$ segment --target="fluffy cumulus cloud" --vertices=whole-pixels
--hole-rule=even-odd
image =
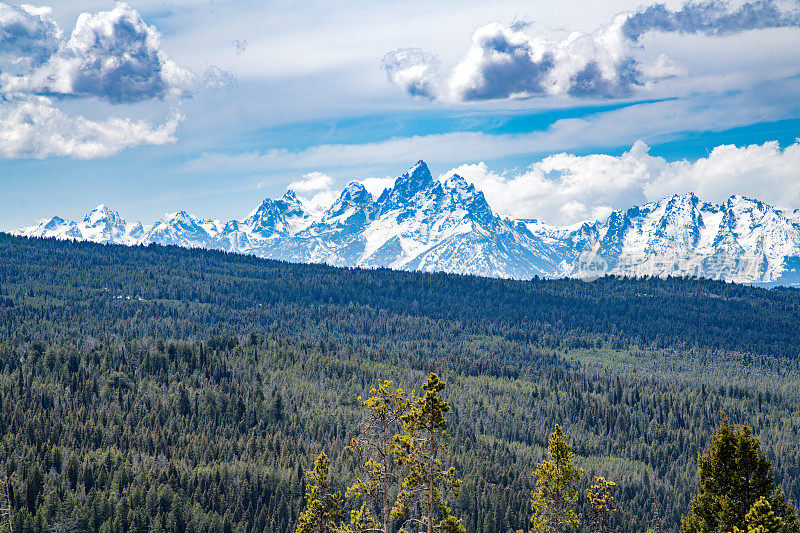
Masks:
[[[23,75],[40,66],[48,60],[58,50],[63,38],[63,33],[52,16],[51,8],[38,8],[28,5],[23,5],[17,8],[0,2],[0,72],[3,76],[12,75]]]
[[[36,8],[26,5],[14,7],[0,2],[0,116],[4,145],[0,150],[1,157],[33,157],[64,156],[84,158],[106,156],[127,147],[143,144],[160,144],[173,141],[180,114],[174,113],[163,125],[155,126],[148,121],[114,118],[100,121],[68,116],[57,107],[57,100],[64,98],[89,98],[105,100],[114,104],[142,102],[186,95],[196,82],[194,75],[171,59],[161,48],[160,37],[155,27],[145,23],[137,12],[126,4],[118,3],[112,10],[80,14],[71,34],[67,37],[55,21],[50,8]]]
[[[109,156],[129,147],[146,144],[157,145],[173,142],[176,130],[182,118],[176,111],[162,125],[154,125],[148,121],[113,117],[99,122],[82,117],[70,117],[54,106],[48,97],[35,97],[17,101],[5,101],[0,104],[0,158],[43,158],[53,156],[63,156],[86,159]]]
[[[111,10],[94,14],[84,13],[80,15],[69,39],[62,40],[46,60],[41,60],[45,51],[51,48],[54,35],[61,35],[50,28],[42,37],[43,50],[38,54],[39,62],[32,62],[30,71],[13,72],[8,70],[8,64],[16,61],[15,57],[5,57],[0,67],[0,80],[4,94],[29,93],[49,95],[103,98],[115,103],[160,99],[169,96],[180,96],[188,92],[194,80],[192,73],[181,67],[161,49],[159,35],[154,27],[146,24],[135,10],[123,3],[119,3]],[[24,7],[18,10],[38,19],[43,26],[54,27],[49,10],[27,12]],[[25,41],[32,40],[30,33],[25,35]],[[4,5],[4,9],[14,9]]]
[[[659,3],[636,12],[620,14],[591,33],[574,32],[565,39],[554,41],[528,34],[529,25],[491,23],[478,28],[472,36],[470,47],[449,73],[443,75],[437,71],[438,59],[429,53],[419,50],[399,50],[386,55],[383,64],[390,80],[411,95],[442,100],[461,101],[535,97],[549,95],[569,95],[575,97],[626,97],[638,88],[660,79],[683,74],[685,70],[662,54],[653,62],[644,62],[637,58],[643,49],[641,37],[649,32],[666,32],[683,34],[724,35],[750,30],[800,25],[800,17],[796,9],[782,8],[773,0],[760,0],[746,3],[737,8],[716,0],[701,2],[689,2],[676,12]]]
[[[555,65],[554,53],[542,39],[530,39],[525,33],[505,27],[497,23],[492,23],[478,29],[472,36],[472,45],[466,56],[455,68],[450,79],[450,87],[454,93],[466,100],[502,98],[512,96],[528,96],[545,93],[548,75]]]
[[[534,163],[522,173],[509,175],[493,172],[484,163],[465,165],[452,169],[442,177],[457,173],[483,190],[490,204],[504,215],[516,218],[535,218],[551,224],[570,224],[584,220],[604,218],[614,210],[661,199],[670,195],[693,192],[704,201],[721,202],[733,194],[743,194],[777,206],[792,209],[800,207],[800,140],[782,149],[776,142],[742,147],[726,145],[716,147],[707,157],[696,160],[671,162],[649,154],[649,147],[641,141],[636,142],[631,149],[620,156],[597,154],[580,156],[564,153],[553,155]]]

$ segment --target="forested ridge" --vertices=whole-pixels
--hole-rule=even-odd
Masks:
[[[0,455],[9,478],[14,533],[58,529],[76,531],[292,531],[305,504],[306,474],[322,450],[329,456],[334,481],[345,488],[359,469],[359,458],[345,449],[357,432],[362,414],[359,399],[382,378],[412,390],[433,370],[445,380],[452,462],[464,482],[451,507],[469,532],[503,532],[528,527],[534,467],[544,456],[553,426],[561,424],[585,476],[578,485],[582,494],[595,475],[613,480],[618,510],[610,520],[617,531],[678,530],[696,489],[698,456],[707,448],[722,414],[752,427],[775,470],[775,478],[790,500],[800,500],[800,334],[800,293],[765,290],[705,280],[604,278],[590,283],[572,280],[515,281],[447,275],[290,264],[219,252],[155,246],[127,247],[0,236]]]

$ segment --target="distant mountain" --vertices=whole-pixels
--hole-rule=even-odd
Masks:
[[[56,217],[13,232],[18,235],[81,240],[129,245],[150,243],[217,249],[295,262],[321,262],[341,266],[388,267],[396,269],[434,271],[525,279],[533,277],[592,277],[608,273],[633,276],[691,275],[747,283],[800,284],[800,211],[784,212],[757,200],[734,195],[722,204],[704,203],[691,192],[613,213],[605,220],[562,227],[548,225],[532,219],[514,220],[497,216],[481,192],[457,174],[440,181],[433,177],[424,161],[419,161],[376,199],[359,182],[351,182],[332,205],[322,213],[310,211],[292,190],[277,199],[267,198],[243,220],[201,220],[184,211],[167,215],[151,226],[128,222],[104,205],[96,207],[80,223]]]
[[[720,205],[701,202],[693,193],[687,193],[613,213],[604,221],[583,224],[559,235],[559,227],[538,233],[556,236],[555,246],[560,248],[564,261],[560,275],[579,276],[587,274],[581,269],[584,263],[605,262],[604,269],[610,273],[633,276],[656,275],[689,275],[740,282],[779,282],[790,285],[800,281],[800,228],[796,211],[786,214],[762,202],[734,195]]]

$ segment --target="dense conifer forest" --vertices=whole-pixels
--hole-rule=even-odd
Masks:
[[[697,466],[723,416],[750,427],[788,500],[800,500],[800,293],[689,279],[510,280],[282,263],[220,252],[155,246],[127,247],[0,236],[0,476],[8,479],[5,494],[14,533],[54,531],[121,532],[179,531],[233,533],[294,531],[306,506],[310,472],[324,451],[332,487],[352,504],[345,492],[362,470],[362,459],[352,445],[364,423],[363,401],[382,378],[417,394],[433,371],[448,385],[440,393],[450,408],[444,414],[450,454],[441,459],[462,480],[448,503],[468,532],[507,532],[530,527],[534,470],[548,454],[554,428],[559,425],[582,474],[577,481],[576,512],[592,517],[593,500],[585,495],[603,493],[597,477],[612,481],[616,511],[608,517],[608,528],[621,532],[679,531],[704,480]],[[765,515],[770,502],[758,500]]]

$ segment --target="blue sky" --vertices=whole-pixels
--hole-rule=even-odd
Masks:
[[[624,1],[508,2],[260,2],[243,0],[107,2],[62,0],[45,9],[0,3],[0,183],[0,229],[9,230],[54,215],[78,219],[98,203],[107,203],[127,219],[150,223],[165,213],[185,209],[201,217],[242,218],[266,196],[280,196],[290,185],[322,207],[350,180],[359,179],[376,192],[418,159],[426,159],[436,175],[456,170],[485,190],[491,205],[504,214],[566,224],[690,189],[709,201],[720,201],[732,194],[747,194],[787,208],[800,208],[800,4],[796,2],[637,3]]]

